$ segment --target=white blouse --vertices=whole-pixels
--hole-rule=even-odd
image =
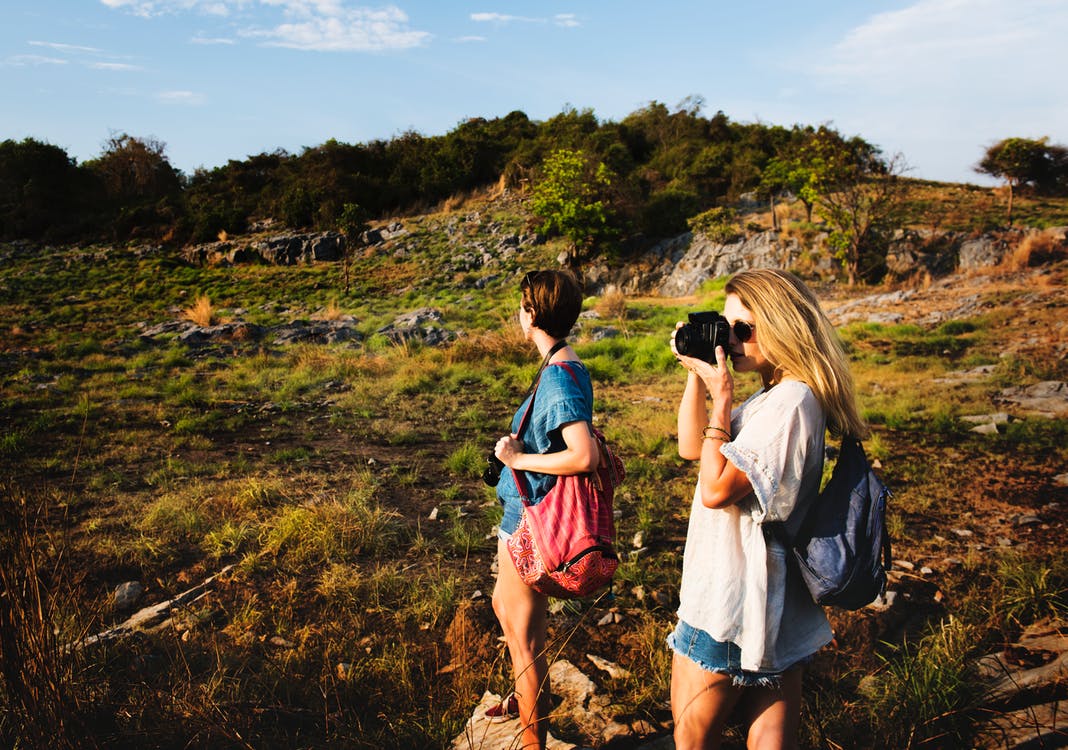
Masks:
[[[754,492],[739,502],[721,509],[706,508],[700,500],[700,482],[695,492],[685,547],[678,617],[705,632],[717,640],[735,643],[740,649],[743,670],[781,672],[829,643],[833,634],[823,608],[814,602],[796,571],[787,567],[786,551],[776,539],[764,535],[761,522],[786,520],[794,510],[802,514],[818,494],[823,468],[825,417],[817,399],[805,383],[786,379],[769,390],[760,390],[732,412],[731,425],[733,441],[721,444],[721,453],[748,477]]]

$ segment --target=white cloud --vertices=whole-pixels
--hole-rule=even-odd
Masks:
[[[29,46],[45,47],[55,51],[76,54],[82,53],[95,54],[101,54],[102,50],[92,47],[83,46],[60,43],[36,41],[31,40],[27,42]]]
[[[850,31],[831,51],[830,59],[817,66],[817,71],[832,81],[843,82],[865,81],[892,85],[897,88],[938,84],[976,78],[977,72],[998,78],[1008,69],[1020,67],[1024,60],[1040,61],[1045,51],[1054,55],[1042,66],[1054,70],[1062,67],[1052,64],[1057,57],[1063,59],[1063,33],[1068,27],[1068,5],[1061,0],[921,0],[901,10],[877,14],[864,24]],[[1026,76],[1042,72],[1027,69]]]
[[[432,35],[426,32],[408,29],[406,14],[394,7],[377,10],[359,8],[350,10],[341,8],[328,0],[320,0],[314,7],[300,6],[287,0],[287,9],[292,14],[307,17],[292,23],[285,23],[268,30],[246,30],[241,35],[263,40],[266,45],[317,51],[379,51],[417,47],[428,41]]]
[[[66,56],[62,58],[33,55],[18,56],[26,64],[66,64],[72,62],[94,70],[120,71],[139,71],[144,69],[140,66],[123,62],[116,62],[124,58],[109,54],[99,48],[72,44],[32,40],[26,43],[31,46],[44,48]]]
[[[247,0],[99,0],[106,6],[112,9],[121,9],[142,17],[149,17],[172,13],[195,10],[204,14],[225,16],[230,14],[232,8],[244,6],[248,4]]]
[[[567,13],[563,14],[558,14],[554,16],[554,23],[559,26],[568,28],[572,28],[580,26],[580,24],[575,14]]]
[[[206,102],[206,98],[203,94],[195,92],[182,90],[174,90],[170,91],[163,91],[156,94],[155,98],[160,101],[165,103],[172,104],[194,106],[203,106]]]
[[[416,47],[429,41],[431,33],[410,29],[408,16],[394,5],[381,7],[351,6],[344,0],[99,0],[108,7],[147,17],[169,13],[196,12],[204,15],[225,16],[239,16],[242,11],[257,9],[271,11],[283,22],[272,25],[245,28],[238,33],[243,37],[261,40],[265,45],[317,51],[378,51]],[[192,42],[199,44],[223,44],[232,42],[222,38],[197,35]]]
[[[45,65],[64,65],[69,62],[64,59],[49,57],[38,55],[15,55],[4,60],[3,65],[13,67],[25,67]]]
[[[207,37],[199,35],[189,39],[191,44],[210,46],[211,45],[232,45],[236,44],[236,41],[230,38],[222,37]]]
[[[483,42],[487,41],[487,38],[483,36],[473,35],[466,36],[462,36],[455,39],[456,43],[472,43]]]
[[[87,64],[90,69],[126,72],[139,71],[144,69],[139,66],[123,63],[103,62],[96,62]]]
[[[470,14],[471,20],[477,22],[485,22],[503,24],[516,22],[527,23],[543,23],[545,19],[542,19],[490,12],[479,12]]]
[[[814,82],[837,95],[834,123],[848,132],[857,132],[889,153],[901,150],[922,176],[936,178],[967,176],[983,145],[1013,133],[1047,135],[1063,140],[1067,121],[1063,119],[1063,71],[1068,68],[1068,46],[1062,41],[1068,26],[1068,4],[1062,0],[918,0],[897,11],[876,14],[849,32],[824,53],[811,55]]]

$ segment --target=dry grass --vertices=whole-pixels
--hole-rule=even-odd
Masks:
[[[346,315],[339,306],[336,299],[331,299],[324,308],[313,317],[320,320],[329,321],[338,321],[343,319]]]
[[[75,577],[55,547],[57,540],[42,533],[43,499],[39,505],[20,492],[6,488],[0,489],[0,516],[4,531],[0,539],[0,584],[4,592],[0,615],[0,695],[3,699],[0,715],[0,741],[15,740],[11,746],[65,748],[97,746],[95,740],[84,732],[83,715],[90,702],[83,675],[83,652],[65,646],[65,642],[78,642],[86,634],[72,629],[69,619],[79,597]]]
[[[183,311],[183,317],[197,325],[203,327],[207,327],[213,325],[217,322],[217,316],[211,301],[207,295],[199,295],[191,306],[187,308]]]
[[[1009,271],[1019,271],[1025,268],[1048,264],[1064,258],[1068,256],[1068,246],[1062,236],[1059,236],[1052,231],[1046,230],[1028,234],[1020,241],[1011,253],[1007,254],[1002,264]]]
[[[446,353],[449,366],[455,362],[475,362],[487,360],[502,361],[522,361],[530,357],[531,347],[523,338],[518,326],[502,320],[496,328],[473,334],[458,340]]]
[[[612,318],[617,320],[621,323],[626,320],[627,314],[627,297],[622,291],[616,290],[604,294],[598,301],[595,307],[596,311],[604,318]]]

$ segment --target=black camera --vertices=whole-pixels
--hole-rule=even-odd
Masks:
[[[505,466],[503,462],[491,451],[487,457],[487,465],[482,474],[482,479],[485,484],[489,486],[496,486],[500,479],[500,475]]]
[[[688,322],[677,330],[675,336],[675,349],[679,354],[699,359],[711,363],[716,361],[715,350],[717,346],[722,346],[725,353],[729,354],[730,326],[725,317],[714,311],[689,313]]]

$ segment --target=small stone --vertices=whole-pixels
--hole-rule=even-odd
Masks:
[[[644,547],[644,532],[639,531],[634,534],[632,541],[632,547],[635,549],[640,549]]]
[[[120,610],[128,609],[134,605],[144,592],[144,589],[141,583],[137,581],[129,581],[121,584],[116,588],[113,594],[113,602],[115,607]]]
[[[617,679],[624,679],[630,676],[630,672],[617,664],[608,660],[593,654],[586,654],[586,657],[599,669],[608,673],[610,677]]]
[[[282,648],[290,649],[295,648],[296,644],[280,636],[277,635],[270,638],[269,642],[273,645]]]
[[[1020,515],[1016,520],[1016,525],[1021,526],[1041,523],[1041,517],[1032,514]]]
[[[969,538],[974,535],[972,531],[967,529],[953,529],[952,533],[961,538]]]
[[[899,560],[893,560],[892,562],[893,566],[909,571],[913,571],[915,569],[915,565],[909,561]]]
[[[607,613],[598,620],[597,625],[601,627],[615,623],[614,617],[612,612]]]
[[[879,610],[889,609],[893,604],[897,596],[897,592],[893,590],[889,590],[867,606]]]
[[[1006,537],[1000,537],[996,540],[999,547],[1009,547],[1013,546],[1013,541]]]
[[[483,598],[483,592],[477,588],[471,595],[471,600],[477,600]]]
[[[431,511],[428,516],[428,520],[433,521],[437,520],[439,512],[439,509],[436,505]]]
[[[931,568],[926,566],[922,566],[920,570],[920,574],[924,576],[929,576],[934,574],[934,570]]]

